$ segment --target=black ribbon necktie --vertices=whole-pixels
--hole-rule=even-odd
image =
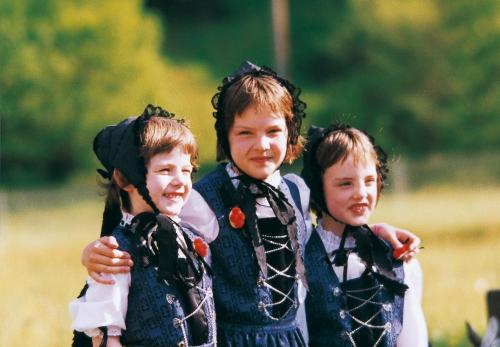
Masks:
[[[382,285],[392,293],[399,296],[403,296],[408,287],[407,285],[398,281],[393,270],[394,262],[392,258],[392,253],[390,247],[383,241],[375,235],[367,225],[355,227],[346,224],[339,247],[334,253],[334,258],[332,263],[336,266],[345,266],[344,271],[344,281],[346,280],[347,270],[347,264],[348,252],[352,251],[356,251],[359,257],[366,265],[365,275],[371,273]],[[356,241],[356,246],[354,250],[345,249],[345,240],[350,233]]]

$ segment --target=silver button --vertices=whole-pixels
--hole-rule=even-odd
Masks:
[[[334,297],[335,296],[339,296],[341,293],[341,291],[339,287],[335,287],[333,290]]]
[[[173,303],[175,300],[175,296],[171,294],[167,294],[166,296],[166,300],[169,304],[173,304]]]
[[[259,276],[257,280],[257,284],[260,288],[261,287],[263,286],[265,281],[263,277]]]
[[[390,312],[388,311],[392,311],[392,305],[388,303],[387,304],[383,304],[382,307],[384,310]]]
[[[390,332],[392,327],[392,324],[389,322],[388,321],[385,325],[385,330],[388,332]]]
[[[346,314],[344,310],[340,310],[339,313],[340,318],[343,319],[345,318]]]
[[[264,302],[260,301],[258,304],[258,308],[261,312],[262,311],[265,309],[265,305]]]
[[[174,318],[172,322],[173,326],[176,328],[178,328],[182,323],[182,321],[178,318]]]

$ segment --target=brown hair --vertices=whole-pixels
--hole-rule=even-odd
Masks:
[[[193,173],[197,171],[198,167],[198,147],[193,134],[185,123],[176,119],[158,116],[152,116],[147,121],[140,136],[141,144],[139,154],[144,158],[144,162],[146,166],[154,155],[164,152],[169,152],[180,145],[190,157],[190,161],[193,168]],[[113,204],[128,212],[131,210],[131,203],[128,193],[122,188],[130,184],[126,177],[116,167],[113,171],[110,181],[106,183],[99,183],[107,190],[106,203]]]
[[[169,152],[180,145],[186,153],[190,155],[190,160],[193,167],[193,172],[197,171],[198,167],[198,147],[193,134],[185,123],[171,118],[153,116],[147,122],[141,135],[141,140],[140,153],[144,158],[146,165],[148,164],[150,159],[155,155],[162,152]]]
[[[342,163],[347,159],[349,155],[353,156],[354,163],[365,163],[369,160],[373,160],[376,166],[377,174],[377,185],[378,195],[381,192],[383,184],[385,165],[386,163],[380,160],[379,156],[373,144],[365,133],[355,128],[350,127],[331,131],[322,141],[319,145],[316,154],[316,160],[321,170],[321,177],[329,167],[337,163]]]
[[[291,163],[301,154],[304,144],[304,139],[300,134],[295,144],[290,141],[290,137],[296,125],[293,120],[294,116],[293,111],[293,102],[292,97],[286,88],[279,83],[274,77],[266,75],[246,75],[237,81],[228,88],[225,94],[223,108],[224,112],[223,119],[225,134],[225,139],[217,138],[217,161],[226,159],[229,155],[226,151],[222,142],[227,140],[227,134],[234,122],[234,118],[242,113],[250,106],[254,106],[257,108],[268,107],[274,112],[283,114],[287,125],[288,133],[287,150],[284,162]]]

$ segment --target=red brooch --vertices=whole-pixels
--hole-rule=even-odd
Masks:
[[[408,244],[403,244],[403,245],[399,247],[393,251],[393,257],[398,260],[405,256],[405,255],[409,253],[410,249]]]
[[[231,226],[236,229],[241,229],[245,224],[245,219],[246,219],[245,215],[241,209],[240,207],[236,206],[231,209],[229,213],[229,221]]]
[[[208,247],[206,243],[200,238],[196,238],[193,242],[194,249],[199,256],[204,257],[207,255]]]

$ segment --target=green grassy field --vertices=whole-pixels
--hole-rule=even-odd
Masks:
[[[97,236],[100,224],[101,202],[94,190],[46,189],[47,190],[5,192],[0,195],[0,346],[18,347],[25,346],[69,346],[71,337],[70,324],[67,304],[79,291],[87,275],[80,265],[79,255],[84,245]],[[468,320],[483,333],[486,323],[485,293],[488,289],[500,288],[500,215],[498,209],[500,198],[500,187],[491,187],[465,190],[436,188],[405,194],[389,194],[383,197],[373,221],[383,221],[415,231],[422,237],[424,248],[418,257],[424,270],[424,309],[434,346],[468,346],[464,336],[464,321]]]

